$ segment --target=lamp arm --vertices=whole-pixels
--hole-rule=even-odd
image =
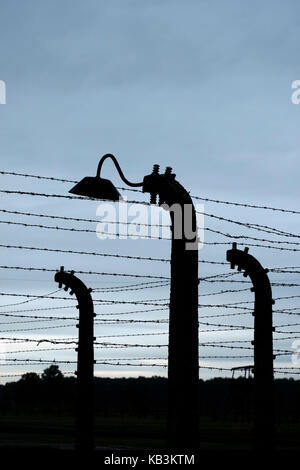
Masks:
[[[129,186],[134,187],[138,187],[143,185],[143,182],[137,183],[132,183],[126,179],[121,169],[115,156],[111,154],[106,154],[101,158],[99,163],[98,165],[96,177],[100,177],[102,166],[104,162],[107,158],[111,158],[123,182]]]

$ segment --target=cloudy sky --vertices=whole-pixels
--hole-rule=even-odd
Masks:
[[[299,5],[296,0],[263,2],[176,0],[50,1],[1,2],[0,79],[6,82],[6,105],[0,105],[0,144],[1,170],[76,180],[95,173],[99,157],[108,152],[116,155],[125,174],[131,181],[139,181],[150,172],[154,163],[172,166],[179,180],[193,195],[210,198],[298,210],[299,174],[298,170],[300,107],[291,103],[292,81],[300,79],[299,44]],[[75,222],[1,213],[0,220],[86,229],[93,233],[72,233],[65,231],[1,224],[1,244],[167,258],[171,255],[169,242],[153,240],[99,240],[94,233],[96,223]],[[41,252],[1,247],[1,265],[75,269],[103,272],[169,276],[168,263],[125,260],[96,256]],[[98,203],[1,193],[1,209],[41,214],[95,219]],[[285,213],[208,203],[203,207],[208,213],[240,221],[267,225],[297,235],[297,215]],[[55,290],[54,274],[0,269],[1,293],[45,294]],[[50,194],[67,194],[72,184],[1,175],[1,189],[31,191]],[[251,251],[267,267],[299,266],[297,252],[250,246]],[[129,301],[156,300],[168,297],[168,286],[143,290],[95,293],[93,298]],[[127,348],[121,349],[97,350],[96,358],[154,358],[149,363],[167,356],[167,348]],[[96,336],[167,331],[167,324],[97,325]],[[285,238],[206,218],[205,226],[231,234],[240,234],[265,239],[297,242],[296,238]],[[99,375],[139,375],[166,374],[164,368],[97,365],[96,370]],[[1,295],[0,311],[4,311],[59,306],[63,303],[54,299],[38,300],[7,308],[3,305],[24,302],[26,298]],[[227,241],[229,245],[205,246],[200,250],[200,259],[223,261],[232,239],[205,232],[206,241]],[[148,279],[110,276],[86,276],[81,278],[94,288],[131,285]],[[6,333],[0,335],[24,338],[69,337],[76,335],[73,326],[55,329]],[[203,303],[221,304],[252,299],[252,293],[244,292],[229,295],[202,297]],[[252,333],[234,330],[234,332],[200,333],[203,340],[249,339]],[[76,360],[72,350],[66,352],[15,354],[10,357]],[[201,283],[199,294],[248,287],[240,283]],[[1,316],[1,330],[33,328],[36,323],[20,323],[23,318]],[[100,314],[146,309],[145,305],[118,304],[94,309]],[[146,337],[116,338],[115,342],[166,344],[167,335]],[[201,363],[227,367],[251,363],[252,357],[242,360],[221,358]],[[229,272],[228,266],[200,264],[199,277]],[[167,310],[156,313],[132,314],[128,319],[167,319]],[[270,274],[273,282],[297,283],[297,274]],[[43,347],[32,343],[5,344],[2,339],[2,351]],[[297,295],[298,288],[274,287],[274,297]],[[22,372],[30,367],[5,364],[0,375]],[[106,163],[102,173],[122,186],[111,163]],[[227,311],[221,308],[202,308],[198,315],[221,314]],[[278,302],[279,308],[297,308],[297,298]],[[227,317],[224,322],[251,325],[252,319]],[[297,317],[283,316],[274,320],[276,324],[296,323]],[[74,310],[52,310],[56,316],[74,316]],[[292,350],[292,340],[280,341],[280,349]],[[127,192],[128,199],[149,200],[144,196]],[[199,356],[218,352],[203,348]],[[62,369],[72,371],[75,366],[63,365]],[[14,320],[20,322],[11,326],[3,323]],[[205,378],[211,373],[203,370],[200,375]],[[292,365],[288,355],[285,363]],[[40,366],[29,369],[40,371]],[[50,322],[36,325],[49,326]]]

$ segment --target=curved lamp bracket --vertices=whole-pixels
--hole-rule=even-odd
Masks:
[[[96,177],[100,178],[100,175],[103,164],[106,159],[110,158],[113,162],[123,182],[129,186],[134,187],[138,187],[143,185],[143,182],[137,183],[133,183],[127,180],[124,175],[117,160],[115,156],[111,154],[105,154],[100,160],[97,170]]]

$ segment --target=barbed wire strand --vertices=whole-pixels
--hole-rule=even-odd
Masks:
[[[270,206],[262,205],[258,205],[245,203],[241,203],[216,199],[202,197],[193,195],[192,198],[196,200],[200,200],[206,202],[210,202],[218,204],[231,205],[244,207],[257,209],[261,209],[275,211],[290,213],[295,214],[300,214],[300,212],[295,210],[279,208]],[[60,182],[76,184],[77,182],[76,180],[64,179],[55,177],[51,177],[36,175],[21,173],[4,171],[0,171],[0,174],[4,175],[17,176],[29,178],[34,178],[38,179],[55,181]],[[141,193],[143,192],[140,190],[134,189],[126,187],[118,187],[118,189]]]

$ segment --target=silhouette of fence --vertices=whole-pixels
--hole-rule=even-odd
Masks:
[[[0,248],[2,253],[0,271],[7,277],[15,274],[16,278],[2,278],[0,313],[0,380],[5,381],[19,377],[29,371],[40,373],[45,364],[59,364],[64,374],[74,374],[76,361],[75,350],[78,341],[75,327],[78,317],[76,302],[66,295],[52,290],[54,274],[61,263],[73,270],[93,287],[92,294],[96,312],[95,325],[95,375],[128,375],[159,374],[166,375],[168,347],[168,333],[169,287],[170,283],[168,247],[158,241],[171,238],[158,236],[153,241],[157,254],[148,257],[149,236],[134,234],[138,239],[127,244],[122,239],[107,243],[107,252],[97,238],[92,236],[99,221],[90,211],[95,209],[93,199],[88,211],[85,198],[60,194],[56,187],[54,192],[39,192],[24,183],[21,189],[0,189],[4,207],[0,208],[2,233]],[[231,376],[232,370],[247,366],[253,357],[253,334],[251,282],[230,271],[224,254],[234,239],[239,245],[255,247],[251,252],[268,267],[275,304],[274,310],[274,372],[276,377],[284,376],[297,377],[300,373],[297,362],[291,362],[291,355],[296,354],[292,341],[300,339],[300,322],[296,320],[300,314],[299,295],[293,293],[300,285],[298,281],[300,266],[293,266],[295,253],[300,250],[300,235],[293,232],[291,217],[300,214],[297,210],[218,200],[195,195],[194,199],[230,209],[229,217],[205,211],[203,213],[210,225],[205,227],[205,257],[199,260],[199,361],[200,377],[219,376]],[[2,171],[0,173],[15,184],[15,177],[42,181],[42,191],[45,184],[76,183],[72,180]],[[24,208],[30,199],[60,201],[34,211],[30,206]],[[259,211],[277,215],[274,223],[256,223]],[[128,191],[134,191],[139,199],[127,202],[148,205],[139,189],[119,188]],[[122,222],[118,225],[150,227],[148,223]],[[232,210],[244,209],[242,215],[232,216]],[[51,243],[42,239],[45,233],[51,235]],[[101,272],[98,264],[100,259],[106,264]],[[47,283],[48,289],[39,287],[42,282]],[[78,217],[78,204],[82,205],[79,213],[85,217]],[[20,197],[24,198],[20,211]],[[277,266],[273,266],[275,252]],[[68,206],[61,207],[63,200]]]

